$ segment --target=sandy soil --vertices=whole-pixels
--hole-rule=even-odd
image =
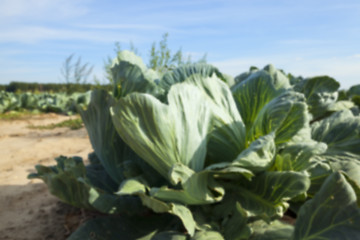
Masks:
[[[92,150],[85,128],[77,130],[71,130],[67,128],[56,128],[52,130],[39,130],[26,128],[30,125],[45,125],[60,122],[70,118],[70,117],[53,114],[43,114],[38,116],[33,116],[27,119],[10,121],[6,120],[0,120],[0,239],[9,240],[17,240],[64,239],[78,226],[82,219],[82,215],[81,210],[73,208],[61,203],[54,197],[50,195],[45,184],[39,180],[28,180],[27,175],[34,171],[35,164],[51,165],[55,164],[54,158],[60,155],[71,156],[79,156],[86,160],[88,155]]]

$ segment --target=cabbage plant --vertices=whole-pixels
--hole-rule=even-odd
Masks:
[[[354,114],[357,106],[338,103],[337,96],[338,82],[327,77],[293,80],[269,64],[263,70],[253,69],[234,78],[220,72],[217,68],[206,64],[184,65],[162,74],[146,68],[140,57],[130,52],[122,51],[114,62],[112,70],[114,82],[113,93],[94,89],[88,106],[79,110],[89,135],[94,152],[89,155],[90,163],[85,165],[79,157],[58,157],[56,166],[49,167],[38,165],[30,178],[40,178],[48,185],[50,192],[66,203],[106,214],[82,224],[68,239],[295,239],[357,239],[360,234],[360,118]],[[290,216],[297,218],[295,224],[285,220]]]

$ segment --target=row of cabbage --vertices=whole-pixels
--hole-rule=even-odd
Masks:
[[[211,65],[201,64],[183,65],[162,75],[147,68],[139,57],[130,52],[125,51],[120,53],[112,68],[114,83],[113,94],[99,90],[92,91],[90,104],[80,112],[94,150],[89,156],[90,164],[85,165],[80,157],[57,157],[57,165],[49,167],[39,164],[29,178],[40,178],[47,184],[50,192],[66,203],[105,214],[82,225],[69,239],[192,239],[196,240],[217,239],[358,239],[360,235],[360,127],[359,107],[352,101],[353,95],[339,100],[339,83],[330,77],[298,78],[290,77],[270,65],[261,70],[255,68],[234,78],[227,76]],[[296,215],[296,224],[291,224],[283,221],[285,215]]]
[[[31,110],[29,111],[36,110],[42,112],[52,112],[66,114],[70,115],[77,112],[77,106],[82,105],[86,106],[90,100],[90,92],[82,93],[74,93],[70,95],[63,93],[19,93],[20,94],[4,91],[0,91],[0,113],[4,113],[10,111]]]

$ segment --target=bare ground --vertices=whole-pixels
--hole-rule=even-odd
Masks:
[[[28,180],[27,175],[34,171],[35,164],[51,165],[55,164],[54,158],[60,155],[71,156],[79,156],[85,159],[92,150],[85,128],[77,130],[71,130],[67,128],[58,128],[51,130],[39,130],[26,128],[30,125],[46,125],[52,123],[57,123],[70,118],[70,117],[53,114],[41,114],[43,115],[33,116],[27,119],[17,120],[0,120],[0,238],[6,240],[30,240],[53,239],[57,240],[66,239],[67,236],[78,227],[79,223],[84,220],[84,216],[81,210],[70,207],[60,202],[48,192],[46,185],[41,180]]]

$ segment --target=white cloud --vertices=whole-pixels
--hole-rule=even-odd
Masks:
[[[81,40],[89,42],[99,42],[112,43],[116,41],[123,42],[128,42],[130,38],[135,41],[140,37],[136,36],[138,35],[115,32],[99,32],[90,30],[72,29],[62,29],[52,28],[40,26],[25,26],[21,27],[7,29],[2,29],[0,32],[0,42],[10,42],[31,43],[35,43],[46,40]]]
[[[109,30],[119,30],[123,29],[138,30],[155,30],[168,31],[172,30],[164,26],[159,25],[147,24],[80,24],[79,25],[75,25],[82,28],[96,29]]]
[[[314,39],[284,39],[279,41],[279,44],[294,45],[317,45],[326,43],[330,42],[330,40],[326,40]]]
[[[42,20],[69,18],[67,17],[81,16],[87,13],[88,11],[87,7],[84,5],[89,1],[85,0],[2,0],[0,3],[0,18],[2,21],[9,20],[22,21],[28,18],[35,19],[44,19]]]

